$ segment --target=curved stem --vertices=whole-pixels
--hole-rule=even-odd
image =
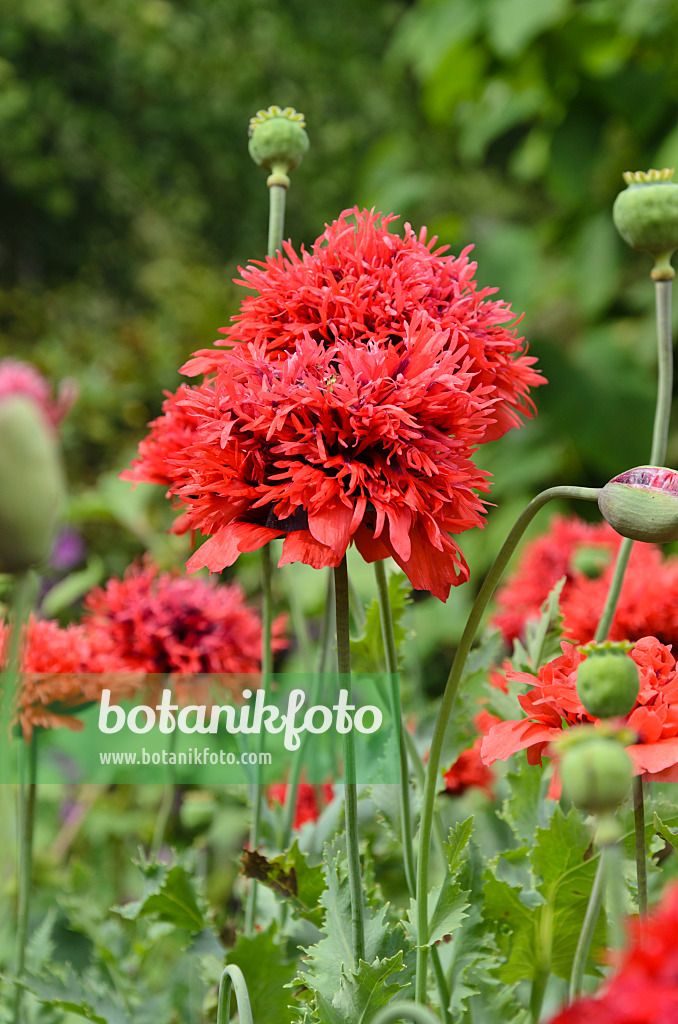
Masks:
[[[349,729],[343,737],[346,837],[352,920],[352,939],[353,965],[357,970],[360,960],[365,960],[364,907],[360,863],[358,823],[355,747],[353,733]],[[349,589],[346,556],[334,571],[335,579],[336,625],[339,685],[348,691],[348,704],[351,700],[350,637],[349,628]]]
[[[571,973],[569,991],[569,997],[570,1003],[580,995],[587,961],[602,903],[605,886],[606,862],[606,854],[607,848],[603,847],[600,853],[597,869],[574,957]]]
[[[373,1020],[373,1024],[394,1024],[394,1022],[411,1021],[415,1024],[440,1024],[438,1018],[427,1008],[412,1002],[402,1002],[390,1003],[376,1014]]]
[[[220,979],[217,1015],[217,1024],[229,1024],[229,1008],[231,988],[235,991],[237,1010],[238,1010],[239,1024],[253,1024],[253,1020],[248,990],[245,979],[240,968],[233,964],[225,966]]]
[[[21,979],[24,973],[30,899],[32,867],[33,844],[37,783],[37,757],[38,735],[37,730],[27,746],[28,756],[28,781],[22,789],[22,801],[23,805],[20,852],[17,933],[17,978]],[[13,1016],[14,1024],[19,1024],[21,1018],[22,988],[17,985],[14,996]]]
[[[522,535],[536,513],[550,501],[562,498],[571,498],[596,501],[599,493],[599,489],[568,486],[548,488],[534,498],[518,518],[488,573],[475,601],[457,649],[443,695],[434,730],[427,767],[422,811],[417,882],[418,929],[419,945],[417,952],[416,1000],[424,1004],[426,997],[426,978],[428,947],[428,930],[427,907],[429,856],[434,804],[436,795],[441,753],[448,722],[469,651],[489,601]]]
[[[641,775],[633,778],[633,795],[635,838],[635,853],[637,877],[639,917],[643,918],[647,916],[648,909],[647,894],[647,877],[645,839],[645,821],[643,780]]]

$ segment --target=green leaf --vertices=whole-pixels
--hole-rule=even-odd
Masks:
[[[146,862],[141,860],[136,862],[145,875],[144,893],[141,899],[112,909],[127,920],[135,920],[147,916],[194,933],[202,931],[206,924],[203,909],[203,901],[195,888],[195,880],[182,864],[177,864],[169,868],[160,862]]]
[[[34,995],[43,1004],[57,1008],[84,1018],[97,1024],[128,1024],[129,1016],[114,992],[106,987],[92,974],[78,976],[69,964],[40,974],[26,973],[21,980],[0,974],[0,979],[8,984],[15,984]]]
[[[295,975],[296,965],[287,961],[282,946],[276,942],[277,925],[274,921],[267,930],[258,933],[252,937],[240,936],[235,947],[228,955],[228,963],[237,965],[242,971],[246,981],[254,1020],[274,1024],[289,1024],[290,1014],[288,1006],[291,997],[287,988]]]
[[[513,758],[512,763],[516,765],[516,770],[507,773],[507,781],[510,787],[510,795],[503,803],[499,816],[508,824],[515,836],[517,843],[522,847],[528,847],[532,845],[537,827],[547,827],[551,814],[555,811],[556,803],[545,799],[545,768],[538,765],[530,765],[523,754],[523,758]]]
[[[345,1024],[349,1021],[353,1024],[369,1024],[377,1012],[408,986],[400,984],[393,978],[403,972],[403,954],[400,950],[395,956],[385,960],[376,959],[371,964],[361,961],[357,971],[344,971],[337,991],[331,1001],[322,995],[318,995],[318,1014],[321,1024]]]
[[[297,838],[291,848],[287,851],[269,860],[259,853],[246,851],[243,857],[244,872],[247,877],[254,878],[269,888],[279,897],[290,905],[295,913],[321,928],[323,912],[319,902],[321,896],[325,889],[325,873],[322,865],[309,866],[306,856],[300,851]]]
[[[354,672],[373,672],[376,666],[384,666],[385,660],[379,605],[378,599],[374,599],[367,608],[365,624],[361,637],[351,642],[351,664]],[[410,597],[412,586],[405,574],[399,571],[393,573],[388,580],[388,590],[396,649],[398,653],[408,634],[402,621],[408,606],[411,602]]]
[[[41,612],[48,618],[54,618],[61,612],[69,607],[96,585],[102,581],[106,572],[105,562],[97,556],[93,556],[84,568],[68,575],[53,586],[44,597],[41,606]]]
[[[325,853],[325,871],[327,887],[319,900],[325,912],[323,924],[324,937],[308,949],[303,971],[297,979],[315,992],[316,998],[331,1002],[338,990],[345,970],[353,965],[351,921],[351,907],[348,877],[340,872],[340,866],[345,858],[344,836],[338,836],[334,843],[327,846]],[[400,922],[393,924],[388,918],[388,905],[382,901],[376,907],[367,901],[365,908],[365,962],[372,965],[376,960],[390,960],[399,952],[408,953],[412,947]]]
[[[525,629],[525,644],[516,638],[512,658],[513,667],[519,671],[527,671],[536,675],[541,665],[562,653],[560,644],[563,630],[563,616],[559,606],[560,596],[567,577],[563,576],[552,588],[541,607],[541,616],[537,619],[528,619]]]
[[[427,895],[428,935],[427,946],[431,946],[445,937],[454,933],[467,915],[468,900],[469,892],[462,889],[457,877],[461,866],[461,857],[469,841],[473,828],[473,817],[451,828],[448,841],[445,845],[445,850],[448,861],[448,869],[442,885],[434,887]],[[418,929],[418,904],[416,899],[412,897],[407,915],[410,932],[415,942],[419,944]]]
[[[667,842],[676,849],[678,849],[678,831],[673,831],[664,823],[656,812],[654,812],[653,817],[654,830]]]
[[[570,0],[540,0],[539,4],[530,0],[493,0],[487,11],[488,20],[487,25],[488,37],[496,53],[501,57],[510,58],[518,56],[541,32],[564,21],[570,7]]]

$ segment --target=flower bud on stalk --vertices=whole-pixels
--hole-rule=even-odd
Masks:
[[[611,480],[601,489],[598,501],[599,508],[603,516],[616,532],[629,539],[653,543],[664,543],[678,540],[678,472],[664,467],[640,466],[626,471]]]
[[[600,734],[598,730],[590,730],[585,727],[576,731],[578,735],[570,737],[560,765],[563,793],[575,806],[587,812],[607,817],[631,792],[632,762],[619,738],[611,735]]]
[[[651,275],[656,280],[672,280],[675,274],[670,262],[671,255],[678,247],[678,185],[671,180],[674,173],[672,169],[652,170],[647,171],[625,172],[623,176],[628,187],[616,197],[613,209],[613,221],[619,232],[627,243],[636,250],[648,252],[655,257],[655,265]]]
[[[39,404],[26,394],[4,395],[0,400],[0,571],[11,573],[22,572],[46,558],[50,549],[64,492],[64,479],[56,434]]]
[[[619,642],[608,641],[601,643],[592,643],[579,649],[588,656],[578,667],[576,685],[578,695],[587,712],[594,717],[601,719],[624,716],[630,712],[637,701],[640,685],[639,675],[637,665],[629,655],[633,645],[625,641]]]

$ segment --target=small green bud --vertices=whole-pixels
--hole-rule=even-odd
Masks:
[[[571,747],[563,756],[560,767],[563,793],[575,806],[590,813],[609,812],[619,805],[631,791],[632,761],[619,740],[602,736],[588,739]]]
[[[663,543],[678,540],[678,472],[664,467],[641,466],[628,470],[609,481],[600,491],[598,503],[601,514],[617,533],[634,540],[655,543]]]
[[[652,275],[657,280],[673,279],[674,273],[670,265],[670,256],[678,246],[678,185],[671,180],[674,172],[670,169],[657,170],[653,169],[646,172],[625,172],[623,176],[628,187],[618,195],[613,206],[613,221],[624,240],[634,249],[651,253],[655,258],[655,269]]]
[[[631,645],[625,642],[616,643],[608,641],[598,644],[593,643],[580,649],[588,656],[578,667],[576,684],[578,696],[588,713],[594,717],[602,719],[623,716],[629,713],[637,701],[640,684],[638,668],[628,652]]]
[[[256,164],[269,171],[275,180],[269,184],[289,185],[288,173],[298,166],[309,146],[309,142],[305,127],[304,116],[290,107],[283,110],[276,106],[272,106],[265,110],[261,110],[250,120],[249,131],[249,153]]]
[[[56,435],[39,406],[32,398],[22,394],[13,394],[0,399],[0,572],[21,572],[46,558],[50,549],[64,492],[63,473]]]

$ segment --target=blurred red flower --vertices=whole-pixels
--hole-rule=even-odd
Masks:
[[[675,935],[678,928],[678,887],[674,886],[665,896],[660,906],[643,922],[635,921],[630,924],[630,944],[619,960],[615,974],[604,986],[598,997],[579,999],[551,1020],[549,1024],[674,1024],[678,1019],[678,948],[675,941]]]
[[[43,411],[52,426],[57,426],[68,412],[77,396],[77,386],[72,379],[62,380],[57,398],[52,397],[52,387],[33,365],[10,357],[0,360],[0,399],[10,395],[22,394],[32,398]]]
[[[218,585],[212,580],[192,579],[170,572],[163,572],[148,560],[143,564],[130,565],[123,579],[111,578],[103,588],[95,588],[86,596],[83,625],[92,639],[106,638],[121,657],[137,671],[152,674],[187,673],[210,673],[241,674],[259,672],[261,656],[261,621],[256,611],[247,604],[242,588],[236,583]],[[274,622],[274,651],[287,646],[283,637],[284,617]]]
[[[541,667],[537,677],[530,674],[510,671],[506,677],[522,682],[531,689],[517,698],[526,715],[524,719],[500,722],[492,727],[482,743],[482,760],[487,766],[497,760],[506,760],[519,750],[526,750],[529,764],[541,764],[543,755],[549,756],[548,745],[560,736],[564,728],[586,722],[597,722],[583,708],[576,691],[576,676],[578,664],[586,657],[573,645],[563,642],[563,655]],[[638,737],[638,742],[626,748],[634,764],[634,774],[641,774],[661,782],[678,782],[678,671],[671,650],[654,637],[644,637],[636,643],[630,655],[638,666],[640,677],[640,691],[636,705],[623,720]]]
[[[515,320],[508,303],[489,298],[497,289],[478,288],[474,276],[476,264],[469,261],[470,246],[458,256],[444,255],[449,246],[435,248],[436,238],[427,243],[425,227],[417,234],[405,223],[403,238],[388,228],[398,217],[356,208],[345,210],[317,239],[310,252],[303,248],[299,256],[288,242],[283,245],[284,253],[246,266],[236,283],[257,292],[244,300],[232,326],[221,329],[227,339],[216,344],[254,343],[279,358],[294,352],[297,340],[307,337],[321,345],[333,346],[339,341],[355,345],[386,338],[395,349],[407,349],[410,322],[423,313],[441,330],[449,331],[445,347],[467,357],[475,385],[486,389],[495,402],[492,418],[482,417],[483,441],[491,440],[520,424],[520,415],[531,415],[528,389],[545,382],[532,366],[536,360],[527,355],[527,347],[510,323]],[[212,374],[221,364],[224,355],[214,348],[199,352],[183,369],[191,374]]]
[[[472,746],[461,752],[457,758],[443,774],[445,782],[445,792],[454,796],[462,795],[470,788],[479,788],[491,799],[494,794],[493,789],[494,775],[490,768],[483,763],[481,756],[482,737],[478,737]]]
[[[541,606],[553,586],[564,576],[565,582],[561,595],[561,608],[564,618],[564,636],[582,644],[592,639],[604,607],[614,568],[615,557],[622,538],[605,523],[591,525],[574,517],[558,517],[553,518],[548,533],[527,544],[517,569],[497,594],[496,603],[498,610],[493,619],[508,642],[522,635],[527,621],[539,616]],[[652,634],[666,644],[678,644],[678,558],[671,556],[665,559],[659,546],[636,542],[632,551],[609,639],[638,639]]]
[[[314,822],[319,818],[323,805],[329,804],[333,798],[334,792],[332,783],[324,783],[318,787],[306,782],[301,782],[298,788],[296,805],[293,822],[293,829],[298,830],[308,821]],[[286,783],[275,783],[268,787],[269,802],[284,805],[288,787]]]

